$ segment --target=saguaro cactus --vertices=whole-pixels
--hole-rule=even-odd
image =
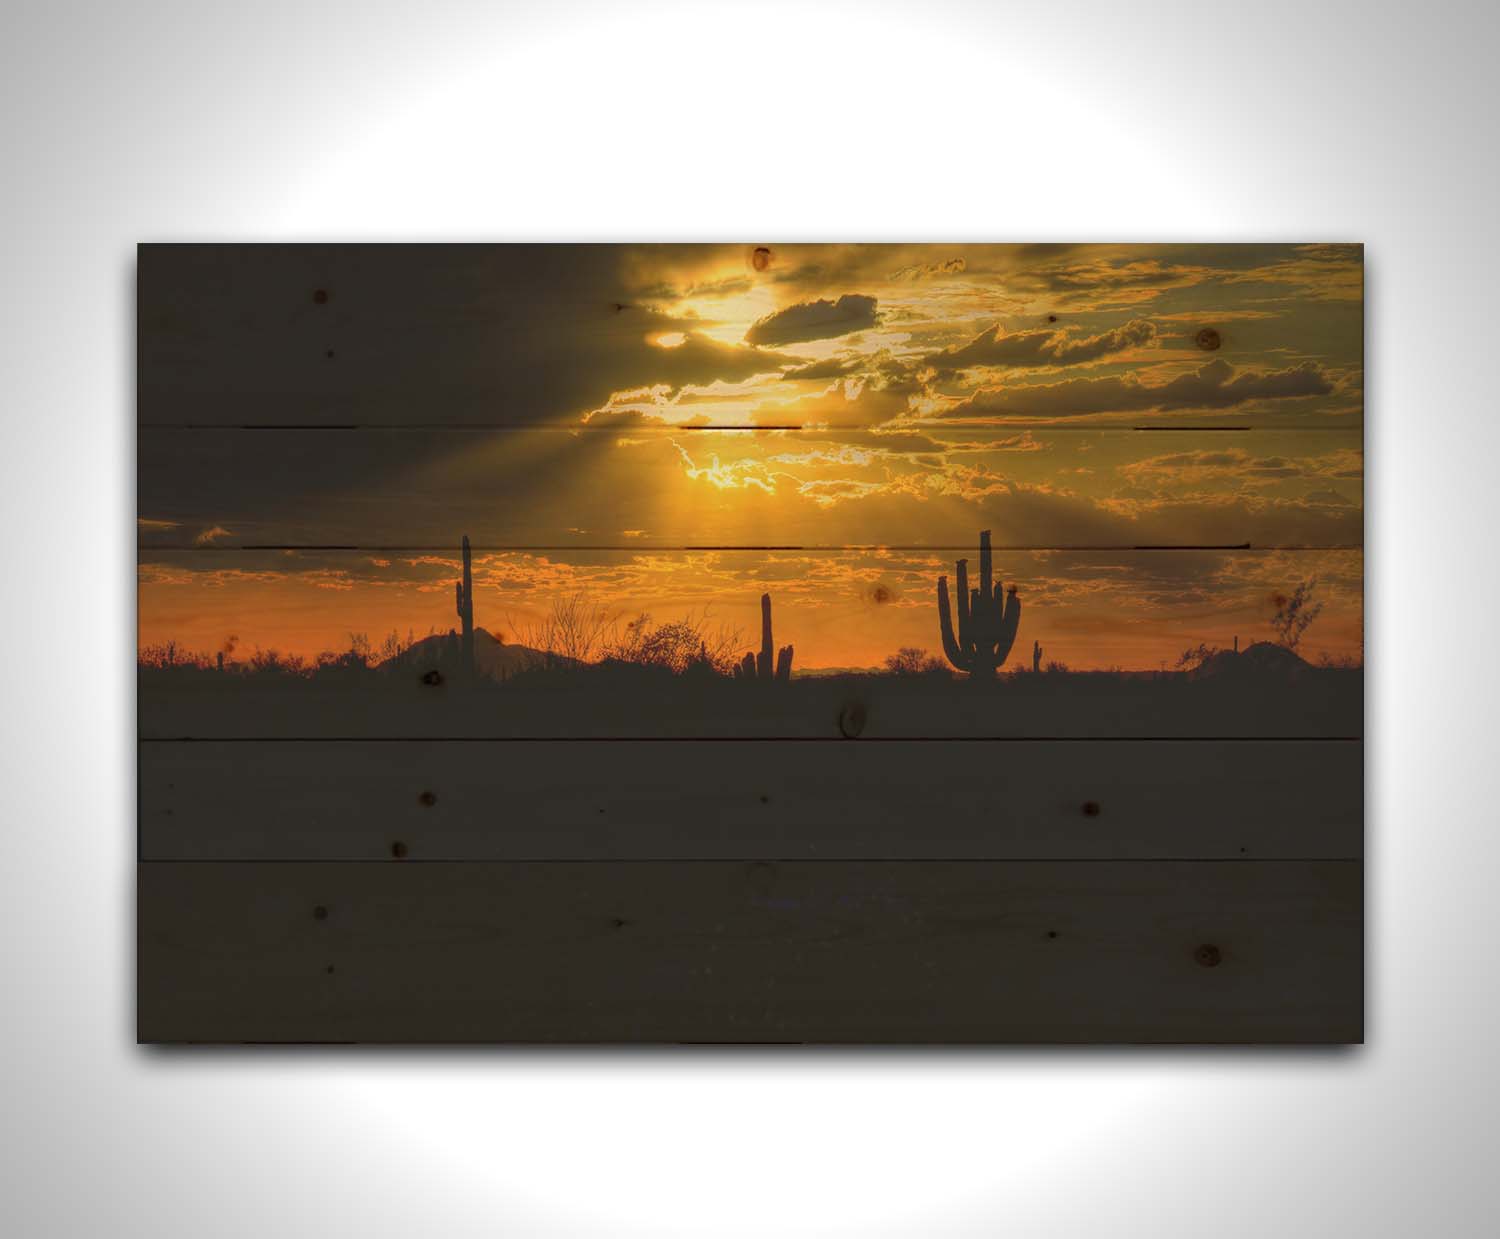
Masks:
[[[766,592],[761,599],[762,623],[762,639],[760,653],[747,653],[734,670],[735,678],[788,681],[790,677],[793,649],[791,645],[776,649],[773,638],[770,594]]]
[[[462,540],[462,580],[455,583],[456,595],[456,610],[461,623],[461,665],[464,674],[472,674],[474,667],[474,620],[470,539],[465,535]]]
[[[1032,656],[1032,669],[1035,674],[1041,670],[1041,662],[1043,651],[1039,641],[1034,640]]]
[[[980,587],[972,591],[968,588],[967,560],[956,561],[956,587],[958,598],[958,625],[956,637],[951,613],[946,576],[940,576],[936,585],[942,641],[945,653],[954,667],[976,679],[991,678],[1007,657],[1015,640],[1021,607],[1015,586],[1004,592],[994,585],[990,531],[980,533]]]

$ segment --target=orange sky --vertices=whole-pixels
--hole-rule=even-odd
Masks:
[[[977,530],[994,530],[997,571],[1018,586],[1025,610],[1013,663],[1036,641],[1075,668],[1170,664],[1189,645],[1269,638],[1270,598],[1316,576],[1325,611],[1308,634],[1305,653],[1358,654],[1361,646],[1362,444],[1362,280],[1359,250],[1335,247],[777,247],[763,272],[740,246],[465,251],[464,302],[441,324],[401,325],[427,302],[392,295],[389,323],[350,317],[339,330],[384,333],[388,391],[428,381],[436,397],[383,418],[388,430],[247,432],[154,425],[144,396],[140,442],[140,639],[213,652],[227,643],[310,654],[347,645],[347,634],[449,628],[460,534],[475,541],[476,623],[512,640],[560,597],[581,591],[616,616],[708,614],[757,644],[761,590],[774,595],[778,641],[796,644],[798,667],[871,665],[904,644],[938,650],[934,581],[962,555],[977,572]],[[183,355],[216,306],[189,306],[160,330]],[[266,366],[244,381],[299,392],[313,382]],[[231,304],[244,350],[272,317]],[[255,416],[296,422],[270,391]],[[1130,551],[1137,546],[1241,547],[1252,551]],[[786,552],[681,550],[702,546],[807,548]],[[797,432],[714,430],[740,426],[797,426]]]

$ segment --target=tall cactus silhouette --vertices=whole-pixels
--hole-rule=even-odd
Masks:
[[[762,623],[762,640],[759,654],[747,653],[744,658],[734,669],[734,678],[789,681],[794,648],[790,645],[776,649],[773,638],[770,594],[765,592],[761,599]]]
[[[972,591],[968,588],[967,560],[956,561],[956,586],[958,606],[958,625],[956,637],[951,613],[946,576],[940,576],[936,585],[942,640],[945,654],[954,667],[976,679],[991,678],[1007,657],[1015,640],[1021,607],[1014,584],[1004,593],[994,585],[990,531],[980,533],[980,587]]]
[[[1043,654],[1043,650],[1038,641],[1034,640],[1032,656],[1032,669],[1034,673],[1039,672],[1041,668],[1041,661]]]
[[[456,595],[456,610],[461,623],[461,666],[465,675],[471,675],[474,670],[474,618],[470,544],[468,536],[464,535],[462,541],[462,580],[455,583]]]

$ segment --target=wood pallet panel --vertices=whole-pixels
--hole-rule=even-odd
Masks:
[[[140,747],[141,857],[148,860],[379,860],[953,859],[1358,858],[1362,851],[1362,747],[1358,742],[1206,741],[1044,741],[839,743],[292,741],[144,742]]]
[[[1361,864],[1349,861],[1121,862],[696,862],[618,863],[147,863],[140,866],[138,1028],[148,1041],[913,1042],[1351,1042],[1362,1038]]]

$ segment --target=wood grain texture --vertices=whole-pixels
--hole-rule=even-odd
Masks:
[[[214,548],[261,546],[451,549],[460,530],[477,549],[621,547],[635,552],[684,546],[931,546],[973,554],[972,517],[941,528],[913,521],[907,509],[857,502],[816,505],[798,494],[828,473],[871,487],[900,480],[923,494],[942,458],[1016,487],[1066,486],[1076,498],[1010,504],[994,520],[996,548],[1142,545],[1344,547],[1362,545],[1362,428],[1281,430],[1038,428],[958,426],[762,431],[635,427],[629,432],[584,426],[497,430],[407,429],[295,430],[143,428],[138,439],[138,506],[142,549],[193,548],[202,513],[212,512],[221,529]],[[1159,512],[1111,510],[1108,502],[1122,483],[1149,490],[1171,483],[1171,503]],[[1203,476],[1259,486],[1254,503],[1227,502],[1224,493],[1199,493]],[[594,479],[594,486],[559,487],[558,478]]]
[[[144,860],[521,860],[1351,858],[1362,855],[1362,745],[1356,742],[1078,742],[820,743],[332,741],[146,742],[140,746],[141,855]]]
[[[609,692],[588,676],[554,675],[493,685],[430,684],[416,671],[383,679],[291,681],[266,676],[228,683],[210,673],[180,676],[143,673],[139,697],[139,730],[141,739],[447,739],[838,739],[854,729],[861,740],[920,739],[1176,739],[1213,738],[1346,739],[1363,735],[1363,687],[1361,671],[1316,671],[1291,683],[1260,680],[1214,684],[1175,678],[1143,682],[1109,675],[1027,676],[991,685],[960,684],[931,677],[858,676],[794,679],[788,685],[624,678]]]
[[[643,368],[634,355],[649,332],[692,325],[665,318],[641,302],[622,268],[626,247],[611,245],[190,244],[141,246],[138,253],[139,418],[142,425],[528,425],[557,416],[557,404],[580,413],[603,402],[610,392],[654,381],[707,381],[679,357]],[[1231,307],[1244,299],[1220,284],[1220,305],[1208,289],[1199,298],[1197,322],[1218,325],[1219,345],[1201,356],[1233,364],[1251,335],[1257,356],[1276,349],[1299,357],[1307,344],[1295,320],[1271,314],[1251,328]],[[1356,300],[1327,307],[1337,311],[1321,329],[1340,350],[1360,352],[1362,305]],[[1323,416],[1320,408],[1236,410],[1235,421],[1258,425],[1306,424]],[[1179,419],[1147,410],[1131,420],[1168,425]],[[696,247],[638,246],[636,252],[682,253]],[[591,365],[580,367],[579,336],[589,338]],[[1183,246],[1181,260],[1191,263],[1199,247]],[[1342,408],[1331,391],[1319,404]],[[762,369],[778,369],[773,349]],[[892,248],[863,246],[869,257]],[[1361,420],[1340,410],[1335,420]],[[779,267],[762,277],[775,282]]]
[[[1356,862],[969,862],[724,862],[583,864],[147,863],[140,866],[138,1033],[142,1041],[909,1042],[1350,1042],[1362,1039],[1361,866]]]
[[[1362,1038],[1363,257],[1349,246],[915,247],[189,245],[141,247],[138,272],[139,1036],[142,1041],[601,1042],[1350,1042]],[[990,536],[969,637],[1011,654],[964,653],[936,601]],[[649,654],[646,633],[690,652],[674,662]],[[1025,609],[998,638],[1006,586]],[[1297,659],[1297,615],[1319,624]],[[924,656],[945,649],[964,682]]]

